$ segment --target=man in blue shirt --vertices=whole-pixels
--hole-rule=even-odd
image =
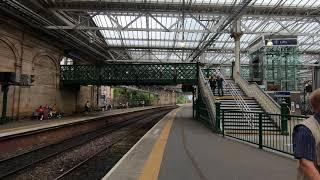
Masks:
[[[294,129],[293,134],[293,143],[294,157],[299,160],[298,180],[302,179],[315,180],[320,180],[319,165],[317,157],[320,153],[318,148],[316,147],[320,145],[316,140],[314,136],[320,136],[320,132],[318,127],[310,128],[302,124],[298,124]],[[315,122],[320,124],[320,89],[316,89],[310,96],[310,103],[315,113],[313,118],[317,121]],[[304,176],[299,178],[299,173]],[[314,124],[317,125],[319,124]]]

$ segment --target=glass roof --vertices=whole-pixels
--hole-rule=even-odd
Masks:
[[[111,50],[117,51],[118,49],[125,50],[128,55],[131,56],[131,60],[140,61],[163,62],[182,62],[189,61],[188,57],[204,43],[208,41],[213,34],[218,33],[219,35],[212,44],[198,60],[207,63],[219,63],[230,64],[234,59],[234,39],[229,35],[232,30],[232,25],[227,26],[224,30],[218,32],[217,29],[230,15],[231,9],[236,7],[241,6],[244,1],[238,0],[126,0],[72,0],[69,2],[87,2],[96,3],[97,8],[102,3],[106,3],[105,10],[101,9],[87,8],[89,9],[85,12],[91,16],[93,21],[102,35],[103,39]],[[241,61],[247,63],[249,59],[246,53],[250,44],[256,39],[263,35],[293,35],[298,37],[299,50],[301,54],[301,61],[308,63],[313,63],[319,59],[318,55],[320,51],[320,18],[319,14],[320,0],[252,0],[239,18],[241,22],[241,31],[243,34],[240,41],[241,53]],[[76,10],[71,8],[67,13],[69,13]],[[56,2],[64,3],[58,0]]]

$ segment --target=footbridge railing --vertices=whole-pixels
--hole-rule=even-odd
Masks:
[[[60,73],[60,79],[63,84],[88,85],[164,85],[187,84],[197,84],[198,80],[198,63],[128,63],[111,63],[113,64],[89,65],[62,65]]]
[[[204,121],[209,125],[212,130],[215,130],[216,128],[216,113],[215,98],[211,90],[209,83],[205,78],[202,71],[200,69],[199,74],[199,78],[198,85],[199,89],[197,106],[198,110],[197,114],[198,118],[199,118]]]
[[[246,80],[238,73],[235,76],[235,80],[243,91],[250,97],[252,97],[256,99],[257,101],[267,113],[277,114],[281,114],[281,109],[280,105],[275,102],[270,96],[255,83],[250,83]]]

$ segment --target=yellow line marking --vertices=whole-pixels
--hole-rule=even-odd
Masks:
[[[159,175],[160,169],[161,164],[165,148],[169,135],[172,125],[177,113],[180,109],[177,109],[170,113],[169,118],[164,127],[151,152],[144,166],[142,173],[139,178],[139,180],[157,180]]]

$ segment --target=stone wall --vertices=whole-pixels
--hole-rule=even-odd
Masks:
[[[158,99],[157,101],[152,104],[154,105],[171,105],[176,104],[176,93],[172,91],[164,90],[162,90],[158,92],[159,94]]]
[[[30,31],[26,32],[24,28],[20,25],[11,25],[4,23],[0,23],[0,72],[14,72],[18,75],[23,74],[29,74],[35,76],[34,86],[28,87],[10,86],[9,91],[8,98],[7,115],[12,117],[23,118],[26,116],[30,116],[35,109],[41,105],[54,105],[55,103],[59,110],[69,114],[81,109],[80,107],[83,106],[86,100],[94,101],[95,99],[94,90],[97,88],[85,86],[76,88],[61,87],[59,80],[59,65],[63,55],[63,44],[60,48],[55,46],[43,37],[39,38],[36,33]],[[0,107],[2,110],[2,93],[1,91]]]

